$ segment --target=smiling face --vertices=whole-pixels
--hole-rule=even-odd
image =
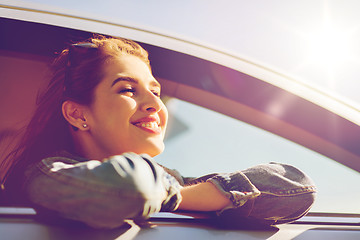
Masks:
[[[153,157],[161,153],[164,148],[163,140],[167,123],[168,113],[166,108],[160,98],[160,85],[153,76],[148,65],[139,58],[135,56],[126,54],[111,60],[104,66],[104,77],[95,89],[93,102],[89,107],[85,107],[84,116],[89,127],[83,134],[87,134],[87,138],[82,147],[83,152],[92,153],[88,157],[92,158],[107,157],[128,152],[133,152],[139,154],[146,153]]]

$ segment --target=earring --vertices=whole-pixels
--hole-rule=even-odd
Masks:
[[[84,122],[82,126],[84,127],[82,128],[87,128],[89,126],[85,123]]]

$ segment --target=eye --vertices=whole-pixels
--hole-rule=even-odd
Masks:
[[[117,92],[120,94],[125,95],[131,97],[135,94],[136,90],[135,88],[131,87],[126,87],[121,89]]]

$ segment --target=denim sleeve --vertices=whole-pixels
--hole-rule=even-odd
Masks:
[[[217,213],[226,222],[226,218],[234,220],[237,219],[243,222],[250,223],[248,222],[261,223],[266,225],[286,223],[293,221],[301,217],[307,213],[314,202],[316,190],[315,186],[311,179],[304,173],[298,169],[290,165],[275,163],[263,164],[252,167],[245,170],[227,174],[214,174],[205,180],[212,183],[226,196],[230,199],[232,203]]]
[[[181,200],[180,190],[181,186],[172,176],[167,173],[148,156],[128,153],[122,155],[114,156],[102,162],[95,160],[78,162],[68,158],[60,157],[45,158],[31,172],[25,187],[29,200],[33,203],[35,208],[44,209],[54,212],[64,218],[80,221],[93,227],[100,228],[114,228],[123,224],[124,219],[147,219],[151,214],[162,210],[176,210]]]

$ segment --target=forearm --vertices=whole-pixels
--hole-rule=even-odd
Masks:
[[[198,184],[184,187],[181,191],[182,199],[180,204],[179,209],[185,210],[206,211],[215,211],[220,210],[231,204],[231,201],[218,190],[215,185],[210,182],[203,182]]]

